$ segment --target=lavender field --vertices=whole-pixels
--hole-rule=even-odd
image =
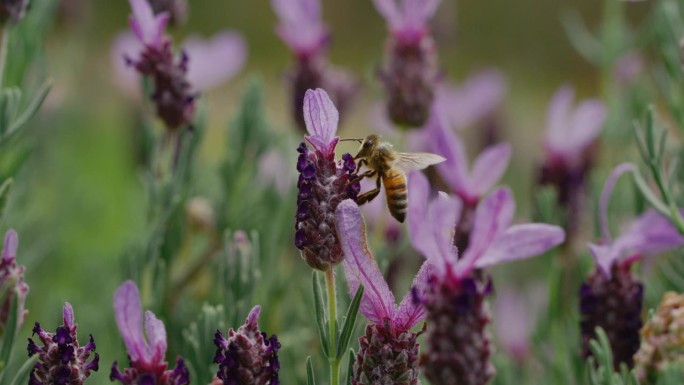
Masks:
[[[519,1],[393,0],[227,0],[0,0],[0,365],[0,384],[247,385],[307,384],[317,385],[672,385],[684,383],[684,149],[684,0]]]

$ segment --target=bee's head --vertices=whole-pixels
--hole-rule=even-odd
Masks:
[[[379,135],[368,135],[362,142],[359,151],[355,157],[357,159],[368,157],[375,149],[380,139]]]

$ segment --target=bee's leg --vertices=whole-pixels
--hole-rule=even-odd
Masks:
[[[362,205],[372,200],[376,197],[377,197],[380,192],[381,180],[380,176],[378,174],[376,181],[376,188],[362,194],[357,197],[357,203],[358,205]]]

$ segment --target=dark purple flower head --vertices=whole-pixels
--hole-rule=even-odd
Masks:
[[[164,12],[156,16],[147,0],[129,0],[133,11],[133,15],[130,20],[131,28],[138,39],[145,47],[137,58],[126,57],[127,61],[136,68],[139,73],[152,79],[154,85],[151,97],[155,105],[158,117],[163,121],[169,130],[173,131],[179,128],[189,126],[194,118],[196,93],[187,79],[189,57],[184,53],[178,59],[172,50],[171,40],[165,34],[165,28],[169,18],[169,14]]]
[[[308,90],[304,105],[304,116],[309,134],[305,138],[313,150],[303,143],[298,147],[299,156],[296,167],[299,172],[298,188],[299,192],[297,201],[295,245],[302,251],[302,256],[312,268],[324,271],[342,261],[344,256],[339,241],[335,225],[335,211],[339,203],[346,199],[355,199],[360,189],[356,167],[351,155],[346,154],[339,160],[335,160],[335,148],[339,140],[336,134],[338,119],[338,113],[325,91],[320,90]]]
[[[414,299],[415,295],[422,296],[426,290],[428,277],[432,274],[433,268],[427,261],[423,264],[414,281],[412,288],[397,307],[394,296],[378,267],[373,256],[368,247],[364,220],[356,203],[350,199],[341,202],[337,209],[337,227],[345,257],[343,262],[350,294],[354,295],[361,284],[365,288],[359,311],[373,323],[367,326],[365,334],[359,339],[360,347],[354,365],[352,384],[357,385],[383,384],[388,383],[404,385],[414,385],[418,383],[418,356],[419,346],[417,342],[418,334],[410,330],[425,317],[425,311],[422,305]]]
[[[28,341],[28,357],[38,354],[39,358],[30,375],[29,385],[52,385],[56,384],[73,385],[82,385],[92,372],[99,370],[99,355],[94,352],[94,358],[88,362],[91,354],[96,348],[92,334],[88,343],[84,346],[79,346],[76,330],[77,326],[74,320],[73,309],[69,303],[65,303],[63,314],[63,325],[58,327],[54,334],[44,331],[38,322],[34,326],[33,335],[37,335],[43,347],[39,347],[30,337]]]
[[[112,381],[117,380],[126,385],[148,383],[158,385],[180,385],[189,384],[189,372],[183,361],[182,357],[178,357],[175,369],[167,370],[168,363],[164,360],[167,347],[166,332],[164,324],[150,311],[145,312],[144,326],[145,330],[143,335],[143,316],[139,293],[136,285],[131,281],[126,281],[117,290],[114,297],[114,307],[116,320],[127,350],[131,366],[119,372],[117,361],[113,364],[110,375]]]
[[[281,346],[275,335],[268,337],[266,333],[261,332],[258,327],[258,323],[261,307],[255,306],[250,312],[245,322],[237,331],[230,329],[226,338],[220,331],[216,332],[214,342],[217,347],[214,362],[219,364],[219,369],[216,375],[218,379],[222,380],[224,385],[243,384],[266,385],[279,385],[278,376],[280,365],[277,354]]]
[[[26,318],[28,311],[25,307],[26,297],[29,291],[29,287],[24,280],[24,276],[25,266],[17,265],[16,260],[17,251],[19,242],[17,233],[13,230],[9,230],[6,234],[0,262],[0,292],[4,293],[5,297],[0,299],[0,331],[4,332],[11,310],[15,294],[19,300],[18,307],[18,328],[22,325]]]
[[[23,19],[29,6],[29,0],[0,0],[0,24],[11,23],[17,23]]]
[[[458,198],[442,193],[435,199],[429,200],[429,185],[426,177],[417,172],[409,176],[409,188],[413,194],[409,206],[409,231],[411,243],[435,268],[424,293],[415,296],[426,308],[428,321],[427,338],[427,348],[420,358],[427,378],[435,385],[454,384],[454,379],[458,379],[457,384],[470,385],[483,385],[493,376],[493,367],[490,361],[489,337],[484,328],[489,322],[489,316],[484,304],[486,296],[491,292],[491,281],[475,277],[475,270],[505,262],[539,255],[564,241],[564,231],[558,227],[542,224],[532,224],[512,225],[515,206],[510,190],[503,188],[497,189],[484,198],[475,211],[467,249],[462,251],[460,259],[452,236],[462,208],[462,203]]]

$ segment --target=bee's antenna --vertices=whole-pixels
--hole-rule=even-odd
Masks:
[[[364,140],[361,138],[348,138],[346,139],[340,139],[340,141],[356,141],[360,143]]]

